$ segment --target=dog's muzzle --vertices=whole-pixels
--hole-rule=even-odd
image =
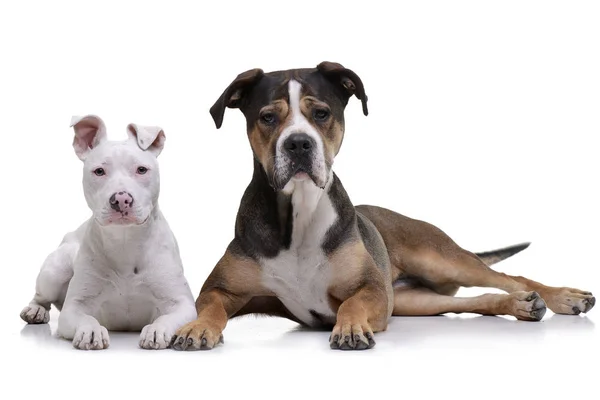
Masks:
[[[283,144],[283,148],[289,161],[288,163],[288,167],[290,171],[290,176],[293,176],[300,172],[304,172],[310,176],[312,172],[314,154],[313,153],[315,146],[315,140],[305,133],[294,133],[285,140]]]

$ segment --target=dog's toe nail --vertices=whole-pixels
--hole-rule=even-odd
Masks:
[[[355,349],[359,350],[363,350],[368,348],[369,346],[370,345],[362,341],[357,341],[357,343],[355,347]]]
[[[204,347],[207,345],[207,340],[206,338],[202,338],[201,342],[201,346]]]
[[[578,315],[581,313],[581,310],[577,307],[576,306],[572,308],[573,314]]]
[[[349,343],[350,342],[343,342],[339,347],[339,349],[344,350],[348,350],[352,349],[352,348]]]
[[[538,298],[539,296],[540,295],[536,292],[532,292],[528,297],[526,300],[529,301],[531,301]]]

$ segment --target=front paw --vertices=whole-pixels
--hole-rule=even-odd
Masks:
[[[106,328],[98,324],[89,324],[80,326],[77,328],[72,343],[75,348],[83,350],[101,350],[109,347],[110,343],[108,332]]]
[[[139,346],[144,349],[151,349],[155,350],[164,349],[169,346],[169,341],[171,338],[173,330],[167,326],[163,324],[157,323],[153,323],[145,326],[142,330],[140,336]]]
[[[338,322],[333,329],[332,333],[329,340],[331,349],[348,350],[358,350],[371,349],[375,344],[373,331],[367,322],[359,323],[354,323],[351,322],[343,323]]]
[[[187,324],[178,330],[171,340],[171,345],[174,350],[210,350],[219,343],[223,343],[223,337],[221,329],[212,325],[206,323],[200,320],[196,320]]]
[[[29,324],[45,324],[49,322],[50,315],[49,310],[42,306],[38,304],[30,304],[21,311],[20,316],[23,320]]]

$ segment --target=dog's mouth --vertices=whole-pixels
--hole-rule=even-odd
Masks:
[[[145,224],[148,220],[150,216],[150,212],[143,219],[131,212],[126,211],[124,212],[118,212],[104,213],[100,216],[95,218],[98,224],[102,226],[140,226]]]
[[[317,186],[323,189],[325,187],[327,180],[321,177],[322,174],[316,173],[314,168],[310,165],[306,165],[303,163],[291,163],[282,168],[275,168],[274,172],[271,177],[270,182],[271,185],[275,191],[282,191],[290,181],[302,181],[311,180]]]

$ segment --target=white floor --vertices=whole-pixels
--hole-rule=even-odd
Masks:
[[[133,398],[167,399],[173,396],[198,399],[213,398],[376,398],[381,395],[404,399],[425,398],[521,398],[536,397],[597,399],[600,393],[597,368],[600,345],[595,328],[595,309],[588,316],[564,316],[548,314],[541,323],[523,322],[501,317],[481,317],[472,315],[392,318],[388,331],[376,335],[377,345],[373,350],[354,353],[328,350],[328,333],[303,330],[293,323],[282,319],[247,317],[232,321],[225,331],[225,344],[210,352],[143,351],[137,348],[137,333],[111,333],[111,348],[105,351],[86,352],[73,349],[70,343],[54,336],[58,314],[53,311],[50,325],[27,326],[18,319],[18,315],[2,319],[12,335],[3,353],[3,364],[9,375],[2,385],[4,393],[20,393],[26,398],[62,399]]]

